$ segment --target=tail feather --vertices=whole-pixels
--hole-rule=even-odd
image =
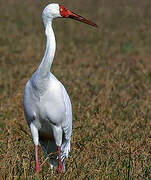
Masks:
[[[57,147],[55,143],[55,142],[48,140],[40,140],[40,144],[44,153],[45,158],[48,157],[49,154],[50,161],[50,165],[52,169],[54,169],[52,168],[58,165],[58,158]],[[62,143],[61,150],[61,157],[63,164],[63,168],[65,172],[65,158],[68,158],[68,155],[70,151],[70,140],[66,140]]]
[[[45,158],[49,156],[50,161],[50,165],[53,170],[53,166],[54,167],[58,165],[57,155],[58,157],[57,151],[57,147],[55,143],[56,142],[54,142],[47,140],[40,140],[40,144],[44,153]]]

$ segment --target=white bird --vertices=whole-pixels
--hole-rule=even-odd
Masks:
[[[57,156],[53,157],[50,157],[50,164],[51,168],[58,165],[58,172],[60,173],[65,167],[64,161],[68,154],[70,150],[70,142],[72,131],[72,109],[70,99],[67,92],[62,84],[50,71],[55,53],[56,48],[56,44],[55,37],[52,27],[52,20],[59,17],[70,18],[86,23],[93,26],[97,26],[96,24],[68,10],[64,8],[64,6],[54,3],[47,5],[43,11],[42,16],[43,21],[47,40],[45,53],[43,58],[38,68],[34,73],[31,78],[27,83],[24,90],[23,104],[26,120],[31,132],[31,133],[35,147],[36,173],[40,170],[40,167],[38,157],[38,146],[39,142],[46,157],[51,153],[57,152]]]

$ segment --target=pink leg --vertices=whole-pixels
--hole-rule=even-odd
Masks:
[[[35,153],[36,167],[36,172],[39,172],[40,169],[38,157],[38,145],[35,145]]]
[[[61,173],[62,171],[62,167],[63,167],[61,159],[61,147],[58,146],[58,162],[59,160],[58,165],[58,173]]]

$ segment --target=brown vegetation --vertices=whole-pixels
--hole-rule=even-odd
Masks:
[[[150,50],[151,46],[151,0],[142,1],[130,0],[125,1],[119,0],[107,0],[85,1],[79,0],[73,1],[56,1],[63,4],[68,8],[94,21],[99,25],[98,30],[87,25],[77,22],[65,19],[57,19],[54,23],[54,28],[56,33],[57,45],[57,49],[52,71],[59,80],[64,84],[70,95],[73,107],[73,132],[71,144],[71,152],[67,163],[67,172],[59,176],[54,171],[53,175],[49,167],[49,161],[44,159],[42,151],[40,151],[41,170],[38,176],[35,174],[34,153],[33,143],[23,113],[22,102],[23,90],[26,82],[38,66],[43,55],[45,46],[45,40],[41,17],[41,12],[48,1],[14,0],[1,0],[0,20],[1,18],[0,35],[0,173],[1,179],[57,179],[57,178],[77,180],[86,179],[147,179],[151,179],[151,120],[151,54]]]

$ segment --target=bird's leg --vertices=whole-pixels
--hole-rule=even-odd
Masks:
[[[35,145],[35,153],[36,167],[36,172],[39,172],[40,168],[38,156],[38,145]]]
[[[63,164],[62,166],[61,155],[61,147],[59,145],[57,149],[58,149],[58,173],[61,173],[62,172]]]
[[[61,126],[55,126],[51,127],[53,128],[53,133],[55,141],[57,147],[58,155],[58,173],[61,173],[63,166],[61,159],[61,149],[62,139],[63,131]]]

